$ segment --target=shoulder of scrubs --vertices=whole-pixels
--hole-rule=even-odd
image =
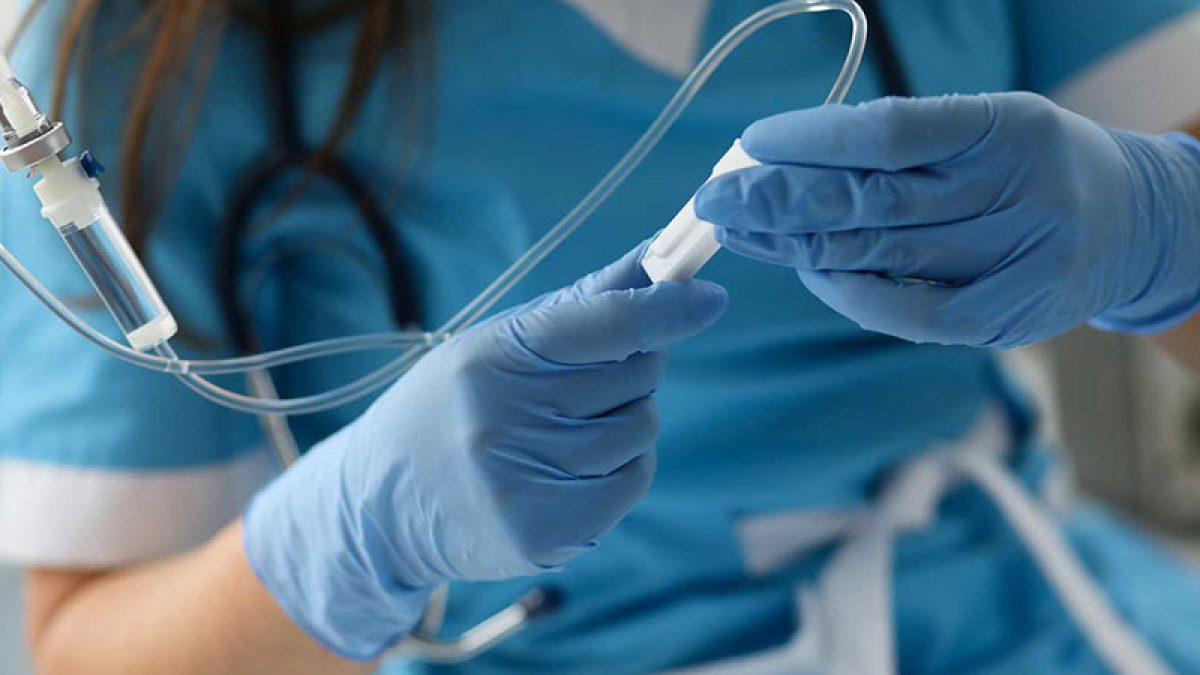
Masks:
[[[68,567],[113,566],[172,553],[198,545],[237,516],[249,496],[271,476],[273,464],[259,444],[254,418],[234,415],[198,399],[169,377],[128,366],[86,342],[61,323],[7,274],[0,276],[0,460],[0,558],[25,565]],[[30,180],[18,173],[0,175],[0,239],[53,291],[75,306],[90,323],[107,330],[112,324],[106,312],[89,304],[90,288],[52,227],[41,218]],[[41,101],[48,103],[57,18],[50,11],[30,25],[13,56],[14,66]],[[201,264],[186,257],[201,245],[191,241],[184,251],[154,250],[160,268],[174,273],[161,275],[167,300],[183,317],[196,316],[206,302],[207,275],[185,273]],[[105,187],[110,199],[116,192],[112,181]]]
[[[1060,104],[1108,125],[1153,132],[1182,127],[1196,121],[1200,108],[1200,58],[1196,49],[1200,41],[1200,0],[1017,0],[1015,13],[1020,34],[1020,51],[1028,88],[1051,96]]]

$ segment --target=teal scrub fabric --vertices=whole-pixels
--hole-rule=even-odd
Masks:
[[[503,606],[533,583],[553,583],[566,593],[563,610],[469,664],[430,670],[451,673],[648,671],[749,652],[782,643],[794,630],[794,588],[819,570],[824,555],[814,555],[765,580],[749,578],[733,530],[740,519],[773,512],[851,507],[869,501],[889,470],[934,444],[964,435],[988,402],[1003,401],[1011,411],[1024,474],[1041,462],[1022,407],[988,351],[909,344],[864,332],[808,295],[792,272],[721,253],[702,275],[730,289],[731,311],[714,330],[675,349],[660,397],[663,417],[658,478],[650,496],[597,550],[550,578],[455,587],[446,630],[458,631]],[[381,82],[344,149],[386,204],[421,290],[424,326],[436,327],[474,296],[577,201],[644,130],[679,81],[638,62],[576,11],[559,2],[519,0],[437,2],[435,116],[420,163],[397,176],[400,102]],[[60,325],[11,280],[1,280],[0,343],[19,347],[0,350],[0,457],[98,471],[188,470],[225,461],[261,446],[257,421],[204,403],[169,378],[128,367],[87,345]],[[937,527],[904,540],[897,555],[896,607],[902,673],[1098,673],[1101,669],[993,508],[969,490],[947,501]],[[612,260],[668,222],[740,130],[757,118],[822,101],[844,56],[849,31],[845,17],[827,14],[791,18],[754,36],[719,70],[663,144],[591,220],[508,297],[506,306],[559,286]],[[1194,6],[1181,0],[890,0],[882,5],[916,95],[1020,89],[1050,90],[1085,67]],[[194,130],[174,172],[146,187],[169,188],[148,258],[169,302],[189,329],[191,354],[211,357],[228,349],[213,284],[218,226],[236,182],[271,143],[261,48],[250,29],[233,25],[227,31]],[[349,204],[321,182],[282,216],[267,208],[244,249],[247,266],[282,248],[290,251],[252,295],[257,327],[269,347],[390,328],[378,259]],[[1200,644],[1179,626],[1200,626],[1200,588],[1170,561],[1110,517],[1095,513],[1069,526],[1081,551],[1127,612],[1183,671],[1200,669]],[[112,203],[128,175],[119,160],[118,133],[128,102],[104,89],[125,92],[138,71],[136,49],[116,49],[71,86],[70,121],[87,111],[82,140],[111,166],[104,188]],[[20,179],[0,180],[0,235],[56,292],[77,297],[88,289]],[[335,114],[350,30],[343,26],[306,39],[301,67],[303,134],[316,143]],[[37,92],[49,92],[57,6],[53,1],[15,53],[14,64]],[[325,389],[380,362],[378,354],[284,368],[277,382],[285,396]],[[707,46],[765,0],[713,2],[702,36]],[[362,405],[293,421],[301,445],[308,447],[352,419]],[[862,101],[882,94],[877,64],[868,60],[850,98]],[[105,12],[98,34],[118,36],[129,8]],[[87,310],[87,317],[106,326],[102,311]]]

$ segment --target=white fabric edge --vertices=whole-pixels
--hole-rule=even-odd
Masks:
[[[805,554],[838,539],[847,532],[859,529],[870,514],[866,507],[841,512],[828,510],[774,512],[740,519],[735,525],[735,532],[747,573],[753,577],[764,577],[774,573],[792,563]]]
[[[12,33],[16,26],[18,21],[18,16],[21,2],[14,2],[10,0],[1,4],[0,9],[0,48],[6,47],[10,41]]]
[[[1195,10],[1144,36],[1069,81],[1052,93],[1051,98],[1061,105],[1105,125],[1146,132],[1159,132],[1183,128],[1200,120],[1200,10]]]
[[[66,467],[13,459],[0,460],[0,560],[21,565],[74,568],[108,568],[180,552],[199,545],[237,517],[251,496],[277,473],[273,457],[261,447],[220,464],[185,470],[129,471]]]
[[[697,62],[704,25],[713,0],[561,0],[577,11],[638,61],[662,73],[679,78],[684,77]]]

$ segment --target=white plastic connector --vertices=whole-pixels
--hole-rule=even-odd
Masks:
[[[178,325],[172,314],[168,313],[161,315],[150,322],[137,329],[126,334],[127,339],[133,349],[143,351],[162,345],[174,337],[178,331]]]
[[[43,206],[42,215],[60,230],[71,225],[81,228],[89,225],[104,206],[98,180],[88,177],[77,158],[63,163],[55,157],[36,166],[44,178],[33,187]]]
[[[651,244],[642,259],[642,266],[652,282],[667,281],[685,281],[691,279],[720,249],[713,224],[698,217],[695,212],[694,199],[690,199],[683,208]],[[730,148],[714,167],[710,179],[735,170],[756,166],[760,164],[743,150],[739,138]]]

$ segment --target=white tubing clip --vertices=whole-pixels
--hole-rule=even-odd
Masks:
[[[701,219],[695,214],[694,198],[689,200],[649,247],[643,257],[641,264],[652,282],[690,280],[721,248],[715,237],[714,224]],[[710,179],[736,170],[761,165],[743,150],[739,138],[730,148],[714,167]]]

